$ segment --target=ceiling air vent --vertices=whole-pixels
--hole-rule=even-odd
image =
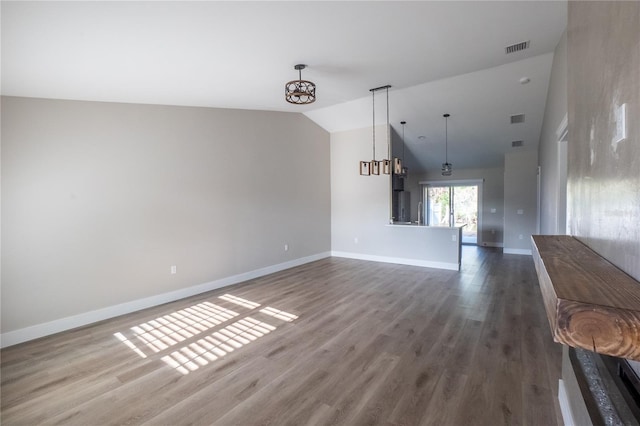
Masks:
[[[524,123],[525,119],[525,115],[523,114],[517,114],[515,115],[511,115],[510,118],[510,122],[511,124]]]
[[[518,52],[526,49],[529,48],[530,42],[529,40],[521,42],[505,47],[505,53],[508,54]]]
[[[518,140],[516,141],[512,141],[511,143],[512,147],[521,147],[523,146],[523,142],[522,140]]]

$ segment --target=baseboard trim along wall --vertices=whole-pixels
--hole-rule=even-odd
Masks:
[[[0,347],[6,347],[21,343],[104,320],[188,297],[235,284],[298,266],[332,256],[330,252],[325,252],[297,259],[247,272],[186,288],[124,303],[44,323],[5,333],[0,335]]]
[[[416,259],[400,258],[383,256],[371,255],[356,253],[336,251],[332,251],[330,256],[370,261],[399,264],[432,268],[452,270],[457,271],[460,269],[460,265],[456,263],[438,262]]]
[[[563,419],[565,426],[574,426],[575,424],[569,402],[567,393],[566,388],[562,379],[559,380],[558,397],[559,403]]]
[[[531,257],[532,253],[531,249],[518,249],[504,248],[503,251],[504,254],[529,255]]]

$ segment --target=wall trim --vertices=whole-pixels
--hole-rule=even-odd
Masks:
[[[520,249],[508,248],[504,248],[503,251],[504,254],[529,255],[530,257],[532,254],[532,250],[530,249]]]
[[[558,393],[558,397],[560,408],[565,426],[574,426],[575,424],[569,401],[568,396],[564,382],[562,379],[559,379]]]
[[[461,186],[480,185],[484,183],[485,179],[481,178],[482,179],[469,179],[437,180],[433,180],[419,181],[418,184],[421,185],[444,186]]]
[[[123,303],[44,323],[0,334],[0,347],[3,348],[97,322],[181,299],[267,275],[332,256],[329,251],[273,265],[189,287]]]
[[[443,269],[458,271],[460,270],[460,264],[455,263],[441,262],[428,261],[417,259],[402,258],[383,256],[363,254],[359,253],[336,251],[332,251],[331,256],[336,257],[372,261],[378,262],[399,264],[432,268]]]

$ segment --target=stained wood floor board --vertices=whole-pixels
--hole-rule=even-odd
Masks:
[[[3,425],[61,424],[68,425],[146,424],[287,425],[504,425],[559,424],[556,385],[560,377],[561,347],[552,341],[532,260],[528,256],[503,255],[499,249],[463,247],[463,269],[459,272],[337,258],[328,258],[235,285],[1,350],[1,417]],[[156,353],[137,338],[133,328],[207,301],[238,315]],[[274,329],[245,343],[184,375],[166,363],[163,358],[224,330],[240,319],[261,321]],[[142,358],[114,336],[119,332],[140,347],[148,358]],[[288,322],[260,311],[268,306],[298,317]],[[261,306],[242,306],[219,297],[228,294]]]

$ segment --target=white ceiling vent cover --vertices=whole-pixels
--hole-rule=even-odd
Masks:
[[[505,53],[508,54],[518,52],[527,49],[530,45],[530,41],[528,40],[526,41],[520,42],[506,47],[505,49]]]
[[[515,115],[511,115],[510,118],[510,122],[511,124],[524,123],[525,119],[525,115],[523,114],[517,114]]]
[[[521,147],[523,146],[523,142],[522,140],[518,140],[516,141],[512,141],[511,143],[512,147]]]

